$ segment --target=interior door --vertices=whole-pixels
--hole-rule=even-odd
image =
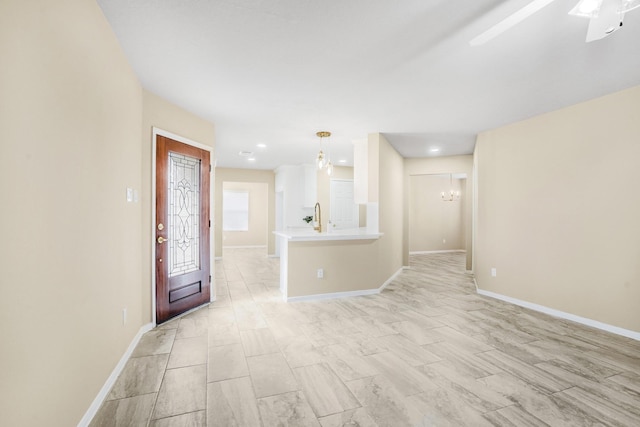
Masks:
[[[156,139],[156,233],[155,237],[156,253],[156,323],[159,324],[177,315],[210,301],[210,208],[209,204],[210,184],[210,153],[205,150],[179,142],[157,134]]]
[[[336,180],[332,179],[330,182],[330,218],[335,228],[346,229],[359,227],[359,221],[358,206],[354,201],[354,185],[352,180]]]

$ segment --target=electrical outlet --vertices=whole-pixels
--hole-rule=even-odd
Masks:
[[[123,326],[126,325],[127,319],[127,308],[123,308],[122,311],[122,318]]]
[[[317,278],[319,279],[323,279],[324,273],[323,269],[321,268],[317,270]]]
[[[491,275],[492,277],[496,277],[497,275],[497,270],[494,266],[494,268],[491,268]]]

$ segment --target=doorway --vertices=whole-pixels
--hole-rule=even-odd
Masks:
[[[337,179],[331,179],[330,184],[330,217],[333,228],[340,229],[359,228],[359,206],[354,201],[354,185],[353,180]]]
[[[154,152],[155,150],[153,233],[154,238],[153,253],[154,264],[153,289],[154,323],[159,324],[187,311],[211,301],[211,223],[210,218],[211,176],[210,148],[154,128]]]
[[[268,184],[263,182],[231,181],[224,180],[222,184],[222,253],[224,257],[224,251],[231,249],[245,249],[250,248],[267,250],[269,233],[268,226],[268,203],[269,193]]]
[[[409,176],[408,225],[409,254],[415,254],[439,252],[462,252],[466,251],[471,238],[470,218],[467,202],[467,176],[463,173],[455,174],[426,174]]]

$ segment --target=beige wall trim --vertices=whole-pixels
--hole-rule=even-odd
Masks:
[[[458,249],[454,250],[443,250],[423,251],[410,251],[409,254],[412,255],[430,254],[443,253],[466,253],[466,250]]]
[[[211,180],[209,199],[210,197],[210,207],[214,208],[214,193],[215,187],[214,170],[213,166],[215,163],[213,147],[192,140],[161,129],[157,127],[152,127],[152,151],[151,168],[152,172],[151,191],[151,235],[153,240],[156,235],[156,207],[155,203],[156,197],[156,155],[157,151],[156,140],[158,135],[169,138],[187,145],[193,146],[211,152],[211,157],[210,161],[212,166]],[[156,326],[156,283],[155,266],[156,258],[156,244],[151,244],[151,304],[152,325]],[[212,227],[209,234],[210,246],[210,272],[212,279],[210,283],[210,301],[216,301],[215,286],[215,260],[214,255],[215,249],[214,228]],[[211,209],[210,217],[213,221],[213,209]]]
[[[537,304],[521,300],[492,292],[479,289],[476,292],[481,295],[493,298],[549,315],[559,318],[568,320],[618,335],[640,341],[640,332],[633,331],[622,328],[587,318],[579,316]]]
[[[118,377],[121,373],[130,357],[143,335],[154,328],[152,323],[148,323],[140,328],[123,355],[102,387],[83,417],[78,424],[78,427],[84,427],[89,425],[110,391]]]
[[[381,293],[385,288],[395,280],[405,267],[399,269],[377,289],[371,289],[355,291],[350,291],[320,294],[291,297],[282,296],[286,302],[293,302],[317,300],[332,299],[348,297],[372,295]]]

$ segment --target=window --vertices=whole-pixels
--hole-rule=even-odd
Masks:
[[[223,190],[223,231],[248,231],[249,219],[249,193],[246,191],[237,191]]]

